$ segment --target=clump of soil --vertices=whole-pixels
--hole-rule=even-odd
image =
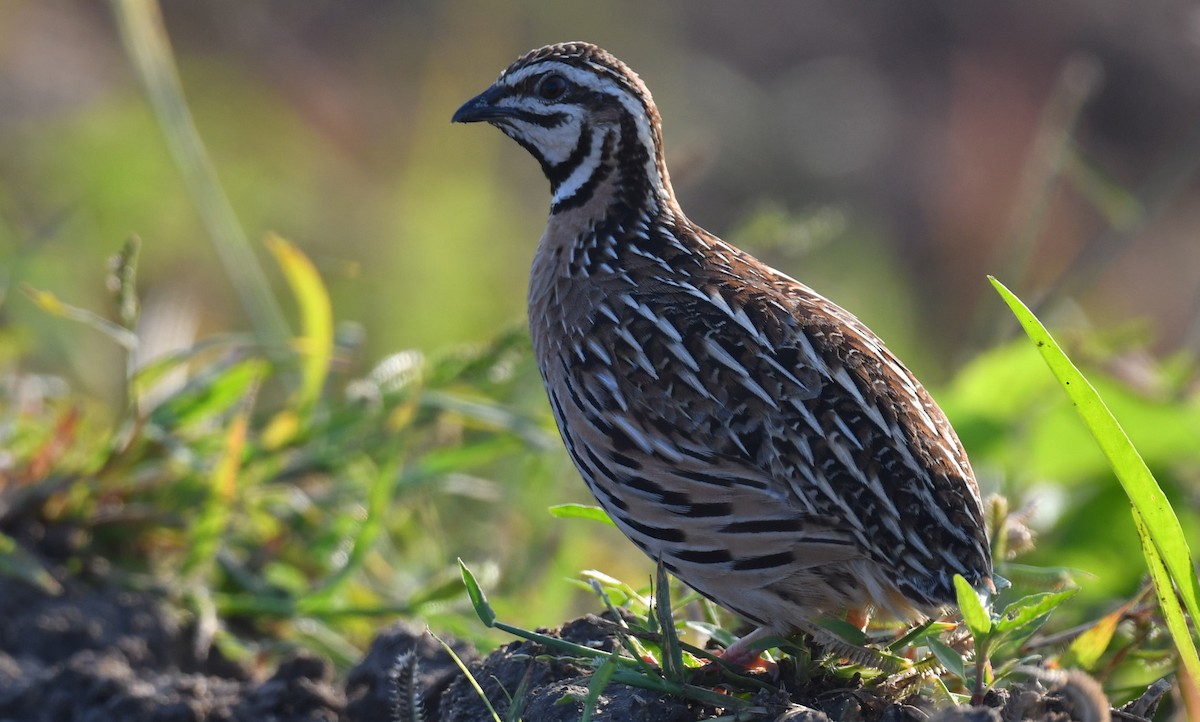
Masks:
[[[222,657],[213,647],[197,651],[195,630],[150,595],[67,578],[59,595],[11,578],[0,576],[0,721],[109,720],[159,722],[309,721],[374,722],[396,719],[397,700],[417,699],[427,721],[476,722],[492,718],[481,699],[443,647],[429,635],[404,623],[379,632],[365,658],[341,682],[328,661],[303,653],[284,660],[272,670],[248,670]],[[865,722],[1045,720],[1052,721],[1107,719],[1108,702],[1090,677],[1046,674],[1044,679],[990,694],[981,706],[937,710],[931,700],[917,696],[895,699],[855,681],[801,673],[784,661],[769,688],[752,699],[756,719],[790,722],[853,720]],[[578,720],[588,693],[591,668],[554,658],[550,650],[530,641],[515,641],[482,658],[464,643],[451,643],[503,720],[520,688],[521,719],[533,722]],[[618,684],[610,684],[599,698],[593,719],[628,722],[692,722],[733,712]],[[547,633],[575,643],[608,652],[617,643],[612,622],[588,615]],[[1119,718],[1133,722],[1150,715],[1166,688],[1157,686]]]
[[[198,655],[193,647],[194,632],[145,594],[89,588],[72,581],[58,597],[24,583],[5,578],[0,586],[0,720],[144,720],[149,722],[234,721],[373,721],[393,719],[396,661],[409,653],[426,721],[473,722],[491,718],[481,699],[442,647],[428,635],[402,623],[380,632],[364,660],[341,682],[335,680],[330,663],[304,653],[283,661],[273,672],[255,675],[211,651]],[[983,707],[936,711],[929,699],[885,700],[867,688],[832,679],[807,681],[804,689],[761,694],[752,701],[764,720],[816,722],[830,719],[899,722],[925,720],[1088,719],[1079,702],[1061,688],[1033,685],[1011,694],[992,694]],[[512,642],[482,659],[466,645],[454,645],[503,719],[509,709],[509,696],[524,684],[522,719],[541,722],[578,720],[588,689],[590,669],[549,657],[550,651],[530,641]],[[602,694],[594,720],[686,722],[719,716],[727,711],[613,683]],[[592,616],[573,621],[552,634],[579,644],[610,651],[615,643],[611,624]],[[779,671],[788,687],[786,666]],[[794,699],[803,692],[803,706]]]

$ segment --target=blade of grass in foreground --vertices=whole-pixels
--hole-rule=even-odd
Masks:
[[[1194,622],[1200,623],[1200,587],[1190,551],[1177,517],[1161,488],[1119,424],[1089,382],[1074,365],[1031,311],[999,281],[989,276],[990,281],[1010,308],[1070,398],[1106,457],[1131,501],[1148,568],[1153,572],[1164,571],[1168,574],[1153,574],[1161,607],[1187,675],[1200,682],[1200,659],[1182,611],[1174,598],[1172,582]]]
[[[431,636],[439,643],[451,658],[477,694],[491,715],[494,722],[503,722],[483,690],[479,683],[462,660],[455,652],[452,647],[436,635],[430,632]]]
[[[134,69],[146,90],[147,96],[158,118],[167,143],[216,250],[248,316],[252,320],[257,340],[275,354],[283,349],[290,335],[287,323],[267,280],[212,166],[185,99],[158,3],[154,0],[111,0],[122,41]]]

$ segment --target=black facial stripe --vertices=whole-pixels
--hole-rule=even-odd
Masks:
[[[544,114],[523,110],[516,110],[512,116],[517,120],[522,121],[527,123],[545,128],[553,128],[562,124],[567,118],[567,114],[558,112]]]
[[[620,137],[630,140],[621,144],[617,151],[615,165],[618,169],[624,182],[621,191],[625,201],[634,208],[649,191],[650,180],[644,171],[653,151],[637,141],[638,135],[637,123],[633,116],[621,106],[620,129]]]
[[[589,200],[600,183],[611,174],[613,167],[609,160],[611,156],[614,139],[613,134],[609,133],[605,137],[596,171],[587,179],[573,195],[554,204],[551,209],[551,214],[581,206]]]

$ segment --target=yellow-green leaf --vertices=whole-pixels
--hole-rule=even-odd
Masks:
[[[1164,493],[1122,428],[1093,387],[1062,350],[1034,314],[998,280],[988,278],[1012,311],[1071,400],[1103,452],[1133,505],[1135,525],[1143,538],[1143,549],[1167,623],[1188,673],[1200,680],[1200,661],[1181,609],[1174,601],[1172,587],[1176,588],[1193,620],[1200,621],[1200,585],[1190,551],[1178,519]],[[1178,611],[1178,618],[1171,618]]]
[[[1077,637],[1068,648],[1062,661],[1064,667],[1078,667],[1088,670],[1092,669],[1108,647],[1116,631],[1119,622],[1125,612],[1124,606],[1106,615]]]
[[[278,235],[270,234],[266,239],[266,244],[274,256],[292,291],[300,312],[300,334],[293,343],[303,359],[301,370],[301,385],[296,397],[296,406],[305,412],[309,411],[317,401],[323,388],[333,354],[334,337],[332,308],[327,290],[312,262],[296,247]]]
[[[615,526],[612,520],[603,509],[597,506],[574,503],[555,505],[548,508],[550,515],[561,518],[581,518],[609,525]]]

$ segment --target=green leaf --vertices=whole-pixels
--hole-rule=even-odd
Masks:
[[[1073,403],[1112,467],[1134,507],[1135,526],[1144,536],[1142,546],[1160,601],[1173,596],[1172,586],[1176,587],[1192,620],[1200,622],[1200,584],[1189,548],[1177,517],[1161,488],[1119,424],[1091,385],[1065,354],[1042,324],[1024,304],[995,278],[988,278],[1010,308]],[[1180,607],[1172,601],[1161,606],[1185,668],[1195,679],[1200,680],[1200,660]],[[1158,563],[1165,567],[1161,576],[1156,576]]]
[[[585,519],[609,525],[616,526],[612,520],[603,509],[597,506],[572,503],[550,506],[548,510],[552,516],[560,518],[576,518]]]
[[[197,362],[198,357],[215,349],[219,349],[228,352],[233,349],[243,349],[251,346],[252,338],[245,334],[234,334],[215,334],[202,339],[187,347],[165,353],[150,360],[132,372],[130,379],[130,384],[139,400],[166,377],[175,372],[180,371],[186,373],[188,366]]]
[[[965,682],[967,678],[966,665],[962,655],[936,637],[931,637],[926,640],[928,647],[940,663],[950,672]]]
[[[464,584],[476,613],[484,624],[489,628],[495,625],[497,617],[494,611],[472,573],[460,557],[458,561]]]
[[[1020,647],[1044,624],[1052,610],[1078,592],[1078,588],[1060,592],[1042,593],[1026,596],[1011,603],[994,619],[989,650],[992,657],[1001,659],[1019,654]]]
[[[1078,588],[1057,592],[1052,592],[1033,594],[1014,601],[1005,607],[1000,613],[993,624],[992,630],[994,634],[1001,634],[1022,628],[1048,613],[1078,592]]]
[[[591,720],[601,695],[615,673],[619,669],[616,659],[619,655],[619,648],[614,648],[612,654],[603,661],[598,669],[592,675],[588,687],[588,694],[584,702],[583,711],[579,722],[587,722]]]
[[[954,580],[957,602],[967,627],[978,644],[989,636],[992,630],[992,624],[991,619],[981,600],[979,595],[966,579],[956,573]]]
[[[911,645],[923,643],[924,639],[955,629],[958,625],[948,622],[942,622],[935,619],[929,619],[914,627],[902,636],[894,641],[887,644],[885,648],[892,652],[902,650]]]
[[[244,309],[254,326],[256,338],[268,349],[281,349],[289,335],[287,324],[260,265],[249,244],[229,200],[221,186],[185,99],[160,8],[155,0],[111,0],[116,23],[124,48],[158,118],[160,127],[202,221]]]
[[[866,646],[868,642],[865,632],[854,625],[844,620],[830,617],[817,617],[809,620],[814,624],[833,633],[836,637],[853,646]]]

